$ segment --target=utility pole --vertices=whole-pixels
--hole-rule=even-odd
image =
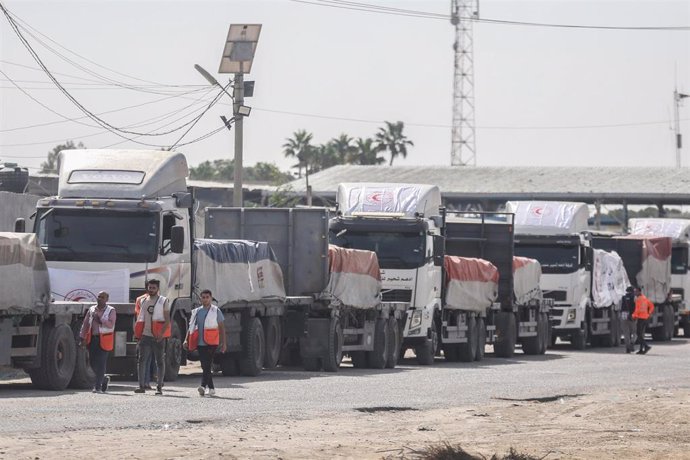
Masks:
[[[233,89],[233,116],[235,120],[234,154],[233,197],[233,206],[238,207],[243,206],[243,187],[242,183],[243,167],[243,120],[244,116],[240,114],[240,109],[243,105],[244,99],[244,74],[242,71],[242,65],[240,65],[241,72],[235,74]]]
[[[478,0],[451,0],[451,24],[455,27],[454,56],[454,67],[451,154],[451,166],[476,165],[475,118],[474,93],[473,21],[479,17],[479,7]]]
[[[682,102],[682,99],[690,97],[690,95],[686,94],[679,93],[676,87],[674,90],[674,135],[676,154],[676,167],[679,168],[681,167],[681,159],[682,139],[682,135],[680,131],[680,125],[679,108]]]

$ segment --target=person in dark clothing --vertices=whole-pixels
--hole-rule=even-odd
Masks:
[[[626,293],[622,298],[621,313],[621,320],[622,330],[626,347],[626,353],[632,353],[634,350],[634,345],[636,342],[636,320],[632,317],[635,309],[635,303],[634,288],[631,286],[627,288]]]

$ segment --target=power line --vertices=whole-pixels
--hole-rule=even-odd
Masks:
[[[417,10],[387,7],[380,6],[367,3],[335,0],[288,0],[293,2],[326,7],[344,9],[372,13],[393,15],[450,21],[450,15]],[[690,26],[618,26],[546,23],[535,22],[506,20],[486,18],[476,18],[462,17],[461,21],[468,21],[491,24],[556,28],[586,29],[601,30],[625,30],[648,31],[690,31]]]

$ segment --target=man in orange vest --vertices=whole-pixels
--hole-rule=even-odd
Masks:
[[[215,396],[215,389],[212,377],[212,368],[213,356],[217,348],[223,354],[226,350],[226,338],[224,326],[224,316],[220,309],[212,303],[212,292],[208,289],[201,291],[200,296],[202,305],[192,311],[188,331],[182,347],[191,351],[198,349],[199,359],[203,370],[201,384],[198,388],[199,395],[203,397],[207,394],[211,396]]]
[[[147,382],[145,382],[146,370],[151,354],[155,357],[157,372],[157,382],[156,395],[162,395],[162,391],[165,368],[165,351],[167,340],[171,334],[170,306],[168,299],[163,296],[159,295],[160,281],[156,279],[150,279],[147,284],[147,295],[140,302],[141,308],[136,320],[134,335],[139,341],[139,357],[138,368],[139,386],[134,393],[144,393]]]
[[[92,391],[95,393],[105,393],[109,383],[109,377],[105,376],[107,360],[110,351],[112,351],[114,346],[114,328],[116,320],[116,312],[114,308],[107,304],[110,295],[104,291],[100,291],[97,296],[97,304],[90,307],[84,318],[80,333],[80,337],[79,346],[85,347],[89,346],[89,363],[95,374],[94,386]]]
[[[650,317],[653,313],[654,309],[654,304],[645,296],[641,292],[640,288],[635,288],[635,309],[633,313],[633,318],[637,320],[637,329],[638,343],[640,344],[640,348],[637,354],[645,354],[652,348],[645,341],[646,326]]]

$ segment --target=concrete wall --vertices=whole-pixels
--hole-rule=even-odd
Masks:
[[[26,227],[29,232],[34,224],[29,218],[34,212],[39,197],[35,195],[25,194],[19,194],[8,192],[0,191],[0,231],[6,232],[10,232],[14,231],[14,224],[16,219],[22,217],[26,220]]]

